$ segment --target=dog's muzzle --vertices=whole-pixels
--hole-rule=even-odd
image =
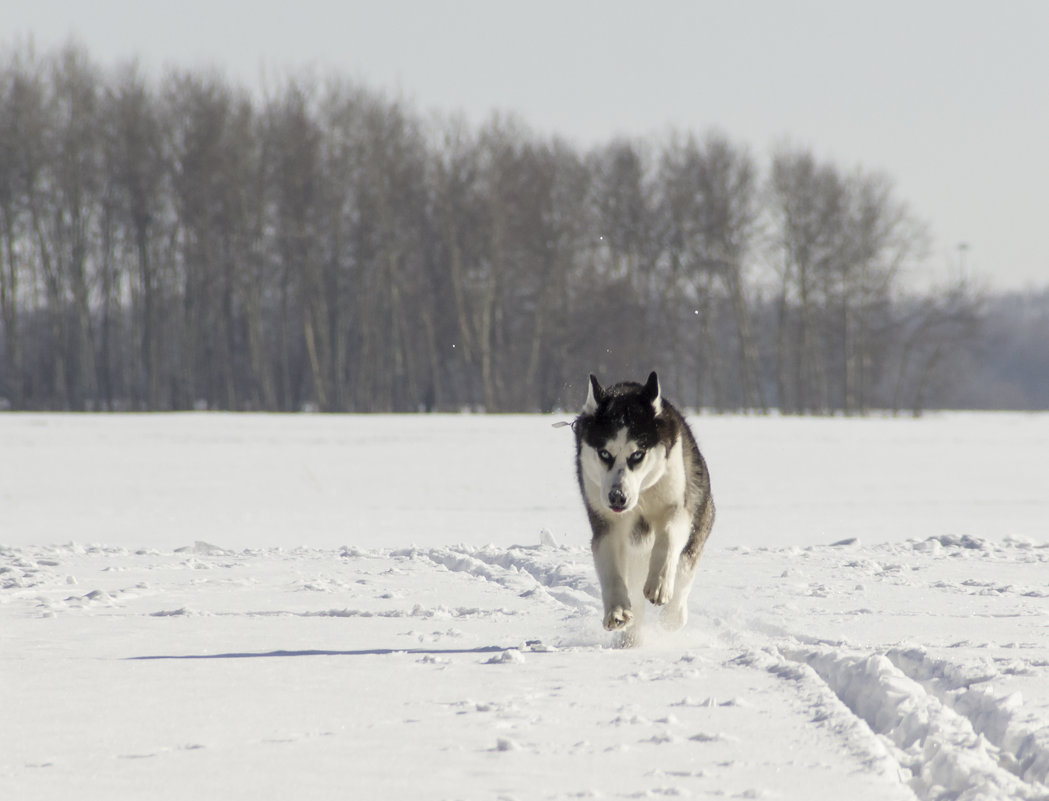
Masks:
[[[611,510],[615,512],[621,512],[626,509],[627,501],[626,494],[620,488],[614,488],[608,492],[608,503]]]

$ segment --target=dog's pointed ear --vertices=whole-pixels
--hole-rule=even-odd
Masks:
[[[583,409],[584,414],[594,414],[599,404],[605,397],[605,392],[594,375],[590,373],[588,383],[588,396]]]
[[[652,371],[642,391],[642,398],[651,403],[656,416],[662,413],[662,407],[661,390],[658,377],[656,372]]]

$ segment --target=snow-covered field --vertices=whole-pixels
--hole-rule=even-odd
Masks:
[[[699,571],[687,629],[667,635],[650,614],[642,647],[616,651],[602,629],[585,519],[574,482],[571,431],[550,426],[561,417],[357,417],[216,415],[86,416],[0,414],[0,799],[500,799],[688,797],[815,799],[1037,799],[1049,791],[1049,415],[946,414],[920,420],[699,417],[692,420],[712,473],[719,518]]]

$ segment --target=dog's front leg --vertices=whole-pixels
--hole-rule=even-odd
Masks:
[[[596,569],[601,587],[604,610],[604,628],[611,631],[624,628],[632,622],[633,617],[626,579],[626,563],[625,544],[622,537],[618,537],[612,532],[605,532],[593,539],[592,548]]]
[[[687,542],[689,518],[685,510],[681,509],[673,514],[665,527],[656,529],[649,565],[648,574],[643,591],[644,597],[656,606],[666,605],[673,596],[681,551]]]

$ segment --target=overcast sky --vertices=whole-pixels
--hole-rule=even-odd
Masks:
[[[876,2],[761,0],[674,2],[667,0],[532,0],[512,3],[495,0],[247,0],[0,0],[5,45],[33,36],[39,50],[51,49],[74,35],[104,67],[137,55],[144,66],[218,67],[237,83],[257,88],[263,75],[308,69],[337,72],[408,99],[419,111],[459,111],[478,122],[494,109],[517,112],[538,134],[557,133],[586,147],[624,134],[656,138],[672,128],[702,132],[715,127],[763,159],[786,139],[842,166],[888,173],[917,216],[929,222],[935,240],[928,274],[942,278],[959,263],[959,243],[968,243],[967,268],[995,288],[1018,289],[1049,284],[1049,0],[880,0]]]

